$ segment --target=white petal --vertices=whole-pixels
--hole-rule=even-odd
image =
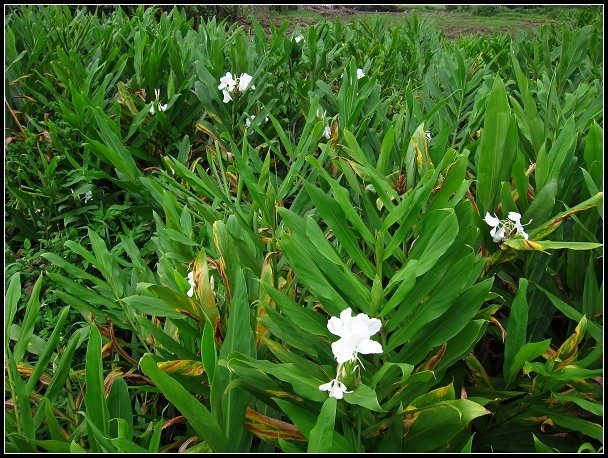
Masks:
[[[328,322],[327,327],[330,332],[335,335],[342,337],[343,328],[343,324],[342,320],[336,317],[331,317]]]
[[[356,355],[355,349],[352,340],[343,337],[337,341],[331,344],[332,351],[338,363],[341,364],[345,362],[353,359]]]
[[[369,316],[363,313],[360,314],[356,316],[358,317],[356,318],[361,317],[360,319],[364,322],[367,327],[369,332],[369,336],[371,336],[375,334],[380,330],[382,325],[380,320],[376,318],[369,318]]]
[[[369,339],[371,335],[369,328],[362,313],[353,319],[350,325],[349,329],[349,333],[347,336],[355,343],[352,345],[356,345],[358,343]]]
[[[350,322],[352,319],[352,310],[350,307],[345,309],[340,313],[340,319],[345,323]]]
[[[505,228],[503,227],[499,227],[497,232],[493,237],[493,239],[496,243],[505,239]]]
[[[244,92],[247,88],[252,80],[252,76],[246,73],[243,73],[239,78],[239,83],[238,88],[240,92]]]
[[[363,354],[374,354],[383,353],[382,345],[378,342],[369,339],[362,342],[357,346],[357,352]]]
[[[508,214],[508,218],[513,221],[517,224],[520,224],[521,219],[521,215],[519,213],[515,212],[509,212]]]
[[[331,137],[331,129],[329,125],[327,125],[324,130],[324,136],[329,140]]]
[[[329,395],[336,398],[337,399],[342,399],[344,394],[346,391],[346,386],[341,382],[335,379],[335,383],[333,389],[330,391]]]
[[[188,290],[187,295],[190,297],[192,297],[194,293],[194,286],[190,286],[192,287]]]
[[[485,222],[489,225],[493,227],[497,227],[500,223],[500,221],[496,216],[492,216],[489,212],[487,212],[484,218]]]
[[[520,225],[516,226],[516,227],[518,234],[522,235],[527,241],[528,239],[528,234],[524,231],[523,226]]]
[[[223,92],[224,99],[223,100],[224,103],[227,103],[232,100],[232,99],[228,91],[226,90],[221,91]]]
[[[321,385],[319,386],[319,390],[324,391],[330,391],[332,388],[334,381],[335,380],[333,380],[329,382]]]

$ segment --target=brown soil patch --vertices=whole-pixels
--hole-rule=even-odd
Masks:
[[[319,14],[322,18],[312,17],[295,17],[287,19],[283,16],[276,16],[266,12],[254,15],[269,37],[271,26],[279,27],[286,20],[290,23],[286,32],[290,34],[297,28],[303,29],[322,20],[334,21],[339,18],[343,24],[358,20],[368,15],[386,15],[390,21],[396,25],[399,23],[398,19],[403,18],[409,13],[405,12],[387,12],[375,13],[358,11],[343,5],[337,5],[330,8],[319,5],[302,5],[298,8],[303,11],[313,11]],[[450,40],[469,35],[491,35],[495,33],[508,33],[513,34],[520,30],[536,29],[542,24],[533,20],[527,21],[523,20],[516,22],[511,26],[494,27],[483,24],[483,17],[479,17],[479,24],[458,23],[458,19],[449,22],[450,13],[439,11],[432,13],[418,11],[417,13],[421,19],[436,19],[434,23],[438,30],[442,31],[445,37]],[[251,34],[253,30],[252,23],[248,17],[239,17],[236,22]]]

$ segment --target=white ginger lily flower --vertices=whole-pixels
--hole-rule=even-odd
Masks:
[[[425,135],[426,135],[428,141],[430,142],[432,138],[430,131],[426,130],[428,131],[425,131]]]
[[[223,91],[222,89],[223,97],[224,97],[223,100],[224,103],[229,103],[227,102],[232,101],[232,97],[231,97],[229,92],[228,91],[224,89]]]
[[[494,215],[493,217],[488,211],[484,218],[485,222],[492,227],[490,234],[493,238],[493,242],[498,242],[505,239],[505,229],[504,224]]]
[[[381,329],[381,321],[375,318],[370,318],[366,314],[361,313],[352,318],[352,308],[347,308],[340,313],[340,318],[335,317],[331,317],[327,325],[328,330],[332,333],[340,337],[340,339],[331,345],[333,353],[339,365],[340,364],[358,359],[358,353],[365,354],[375,354],[384,352],[379,342],[373,341],[369,338]]]
[[[365,76],[365,74],[362,69],[358,68],[356,71],[357,80],[358,79],[360,79]]]
[[[235,80],[231,72],[227,72],[224,76],[220,78],[220,84],[218,85],[218,89],[221,90],[225,90],[229,93],[233,91],[237,84],[236,78]]]
[[[238,90],[241,92],[243,92],[248,88],[250,83],[252,79],[252,76],[246,73],[244,73],[239,77]],[[252,85],[251,88],[255,90],[255,86]]]
[[[255,115],[252,115],[245,119],[245,123],[246,127],[250,127],[253,121],[254,121],[256,117]],[[268,116],[265,116],[264,118],[264,122],[268,121]]]
[[[319,385],[319,390],[324,391],[329,391],[329,396],[338,399],[342,399],[345,393],[350,393],[353,391],[347,391],[347,387],[340,381],[336,378],[325,384]]]
[[[85,204],[90,200],[92,199],[92,193],[91,191],[87,191],[84,195],[84,202]]]
[[[190,288],[187,293],[188,296],[191,297],[193,296],[195,288],[194,278],[193,277],[194,273],[193,272],[189,272],[188,275],[188,281],[191,287]]]
[[[491,215],[488,211],[484,218],[485,222],[492,227],[490,234],[493,238],[494,242],[500,242],[513,235],[514,231],[526,239],[528,239],[528,235],[525,231],[521,222],[521,215],[516,212],[508,212],[508,220],[499,220],[495,215]],[[531,221],[526,224],[529,224]]]
[[[305,38],[301,35],[297,35],[295,38],[295,42],[298,43],[304,39]]]
[[[323,135],[329,140],[331,137],[331,129],[330,125],[325,126],[325,127]]]
[[[518,234],[523,236],[526,241],[528,238],[528,234],[524,231],[523,226],[521,223],[521,216],[519,213],[515,212],[509,212],[508,214],[508,218],[515,223],[515,228]],[[531,221],[527,223],[528,225]]]
[[[168,106],[167,104],[161,104],[159,100],[160,98],[160,91],[159,89],[155,89],[155,101],[152,102],[152,105],[149,110],[149,113],[153,115],[155,114],[155,110],[154,105],[156,104],[158,108],[159,111],[162,112],[166,111],[166,110]]]

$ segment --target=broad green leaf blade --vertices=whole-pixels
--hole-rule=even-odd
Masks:
[[[323,404],[321,410],[314,427],[310,430],[308,447],[307,450],[308,453],[322,453],[331,451],[333,447],[333,437],[337,403],[337,399],[333,397],[329,397]]]
[[[506,332],[504,353],[503,374],[508,388],[509,383],[515,378],[516,374],[509,371],[512,366],[517,352],[526,342],[526,338],[528,319],[528,304],[526,294],[527,294],[528,280],[524,278],[520,278],[517,293],[512,303],[509,315]],[[515,368],[516,372],[520,368]]]
[[[123,377],[118,377],[113,382],[108,397],[109,419],[119,419],[124,420],[126,431],[122,436],[124,438],[130,441],[133,437],[133,414],[131,406],[131,401],[129,396],[128,387]],[[116,421],[110,421],[110,437],[118,437],[118,426]]]
[[[103,369],[101,355],[102,344],[101,335],[99,331],[95,325],[91,325],[88,344],[85,368],[86,388],[84,399],[86,410],[89,414],[89,426],[97,427],[106,438],[108,434],[109,411],[104,389]],[[92,450],[97,451],[102,451],[102,443],[98,441],[94,432],[90,428],[89,433],[89,438]]]
[[[384,411],[379,404],[376,393],[373,389],[366,385],[360,383],[355,389],[352,393],[344,393],[344,400],[350,404],[356,404],[364,407],[371,410],[379,412],[384,412]]]
[[[54,352],[57,350],[57,345],[63,332],[63,327],[69,311],[69,306],[67,306],[62,309],[57,317],[54,329],[38,359],[33,371],[26,384],[26,391],[29,396],[31,394],[43,373],[47,369]]]
[[[504,85],[500,77],[496,77],[491,91],[488,98],[484,124],[479,147],[479,158],[477,162],[477,199],[481,215],[487,211],[491,213],[495,212],[501,182],[508,180],[516,154],[515,148],[518,138],[516,121],[510,110]]]
[[[214,452],[225,452],[231,449],[222,429],[215,418],[203,404],[202,404],[181,385],[170,376],[166,374],[160,369],[150,354],[145,354],[140,361],[140,367],[145,374],[149,376],[166,398],[183,414],[200,437],[207,441]]]
[[[30,343],[34,330],[34,328],[40,312],[40,300],[39,296],[42,285],[42,275],[41,273],[35,283],[28,301],[25,308],[25,315],[21,327],[21,335],[14,348],[13,353],[13,357],[16,363],[22,362],[27,348]]]

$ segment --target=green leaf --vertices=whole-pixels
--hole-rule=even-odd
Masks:
[[[493,214],[497,205],[501,182],[508,180],[516,155],[515,149],[518,138],[516,121],[510,110],[504,85],[500,77],[496,77],[492,88],[488,97],[484,123],[479,149],[479,157],[477,163],[477,201],[480,208],[480,214],[485,214],[486,210]]]
[[[536,435],[532,434],[534,442],[534,446],[537,453],[554,453],[557,451],[552,448],[546,445],[539,440],[536,436]]]
[[[227,439],[222,429],[215,418],[203,404],[202,404],[181,385],[171,377],[158,368],[157,364],[150,354],[145,354],[140,361],[140,367],[145,374],[149,376],[163,394],[186,418],[200,437],[207,441],[214,452],[225,452],[231,449]]]
[[[243,451],[248,449],[251,438],[251,434],[244,427],[245,410],[253,401],[252,396],[241,387],[233,387],[227,390],[228,385],[236,377],[225,367],[217,367],[214,376],[211,388],[212,410],[216,413],[217,406],[221,405],[224,430],[232,451]],[[230,314],[228,319],[226,336],[219,353],[219,360],[227,360],[229,355],[235,351],[250,357],[255,357],[256,353],[255,343],[251,323],[251,317],[246,285],[243,271],[239,270],[235,275],[233,287],[234,288],[230,303]]]
[[[133,436],[133,414],[131,406],[131,401],[129,396],[128,387],[123,377],[118,377],[113,382],[108,397],[109,419],[120,419],[125,421],[126,433],[122,437],[126,439],[131,440]],[[118,437],[118,426],[116,421],[110,421],[110,437]]]
[[[16,363],[23,361],[27,347],[30,344],[36,322],[38,320],[40,311],[40,301],[39,297],[42,284],[42,274],[40,274],[33,288],[29,299],[25,307],[25,315],[21,327],[21,335],[14,348],[13,353],[13,357]],[[15,289],[10,293],[16,294]]]
[[[310,430],[308,447],[307,450],[308,453],[322,453],[331,451],[333,447],[333,436],[336,412],[337,404],[337,399],[333,397],[329,397],[323,404],[321,410],[314,427]]]
[[[209,381],[212,382],[214,378],[215,371],[217,366],[217,353],[214,338],[214,332],[213,325],[208,321],[205,322],[201,344],[201,353],[202,361],[205,367]]]
[[[424,452],[436,449],[447,442],[468,426],[469,422],[478,417],[491,413],[475,402],[463,399],[440,402],[416,412],[409,419],[406,411],[406,424],[408,425],[403,442],[403,448],[409,452]]]
[[[52,381],[47,390],[45,395],[52,404],[61,392],[61,391],[65,389],[65,384],[72,368],[74,351],[82,344],[88,333],[90,328],[86,327],[87,328],[81,328],[72,334],[58,363],[53,375]]]
[[[538,284],[534,285],[545,293],[554,306],[567,317],[576,322],[580,322],[583,317],[583,314],[548,291]],[[587,325],[587,330],[592,337],[598,342],[603,342],[603,329],[596,323],[588,320]]]
[[[368,386],[363,384],[359,384],[352,393],[344,393],[344,400],[350,404],[354,404],[359,405],[371,410],[379,412],[384,412],[384,411],[379,404],[376,393],[373,389]]]
[[[363,253],[359,245],[358,239],[350,228],[345,224],[346,216],[338,203],[333,199],[329,197],[321,190],[305,182],[305,188],[313,201],[320,214],[334,233],[336,237],[341,243],[344,249],[357,265],[369,278],[373,278],[375,274],[375,270],[373,265]]]
[[[102,451],[102,442],[95,440],[96,436],[92,429],[97,428],[107,437],[108,431],[109,414],[107,401],[105,395],[101,351],[102,346],[101,335],[95,324],[91,326],[87,348],[85,369],[86,387],[84,398],[84,403],[90,419],[89,426],[89,436],[92,451]]]
[[[10,278],[8,287],[6,288],[5,297],[5,347],[8,347],[9,338],[10,334],[9,330],[13,322],[15,316],[17,312],[18,304],[21,293],[20,272],[15,272]]]
[[[527,294],[528,280],[525,278],[520,278],[517,293],[512,303],[509,315],[506,332],[503,368],[503,373],[507,388],[514,379],[517,371],[520,367],[515,368],[515,373],[510,371],[514,361],[517,351],[526,343],[526,336],[528,320],[528,304],[526,294]]]
[[[538,241],[527,240],[522,238],[516,238],[512,239],[508,239],[502,242],[505,245],[519,251],[543,251],[555,249],[586,250],[591,250],[602,247],[603,245],[598,243],[584,242],[568,242],[544,240]]]
[[[154,297],[136,295],[123,298],[122,302],[128,306],[133,308],[139,312],[148,315],[163,317],[167,317],[173,319],[183,319],[185,317],[174,304],[168,303],[165,300]]]
[[[546,339],[546,340],[538,342],[524,344],[516,353],[511,364],[508,369],[507,387],[509,386],[517,376],[519,370],[523,367],[525,363],[531,361],[546,352],[550,345],[551,339]]]
[[[69,306],[65,306],[60,312],[56,319],[53,331],[46,344],[43,350],[40,354],[35,366],[26,384],[25,390],[29,396],[32,393],[41,376],[48,367],[53,354],[57,349],[59,340],[63,331],[63,327],[68,315],[69,310]]]
[[[580,407],[589,412],[600,417],[604,416],[603,415],[603,405],[599,403],[593,402],[578,396],[574,395],[569,395],[552,392],[552,396],[556,399],[565,403],[572,402],[576,404]]]

